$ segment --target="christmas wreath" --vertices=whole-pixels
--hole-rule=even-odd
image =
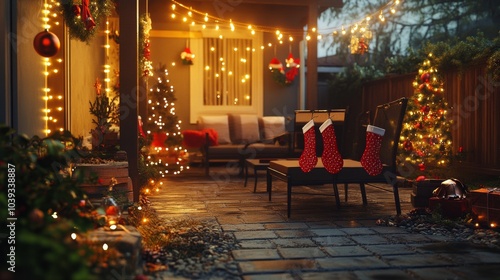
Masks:
[[[81,0],[81,5],[72,0],[60,0],[60,5],[65,23],[68,27],[70,38],[76,38],[83,42],[88,42],[95,34],[103,19],[110,14],[114,5],[112,0],[98,0],[94,1],[86,0]]]

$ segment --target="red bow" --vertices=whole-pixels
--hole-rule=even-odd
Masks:
[[[96,25],[94,20],[90,12],[89,5],[90,0],[82,0],[82,9],[81,13],[82,17],[82,20],[87,30],[89,30],[93,29]]]

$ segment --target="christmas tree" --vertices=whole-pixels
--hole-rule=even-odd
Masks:
[[[428,58],[423,62],[413,83],[414,89],[414,93],[412,97],[409,101],[401,134],[400,149],[400,164],[405,170],[409,170],[412,174],[405,174],[410,176],[414,175],[413,170],[417,171],[417,175],[424,176],[435,176],[439,170],[449,165],[451,157],[451,121],[447,119],[448,113],[448,105],[444,97],[444,91],[442,82],[437,72],[437,69],[432,66],[432,54],[429,54]]]
[[[159,168],[158,169],[162,177],[168,174],[179,174],[184,168],[185,159],[187,155],[186,151],[182,146],[182,137],[180,124],[181,122],[175,113],[175,100],[174,89],[168,78],[168,72],[165,66],[163,65],[156,70],[157,80],[155,85],[149,90],[148,97],[148,117],[146,123],[146,131],[149,147],[147,162]]]

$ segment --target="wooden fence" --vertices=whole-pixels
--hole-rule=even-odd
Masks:
[[[500,175],[500,82],[492,80],[486,71],[486,65],[474,65],[462,72],[450,71],[443,74],[444,92],[447,101],[450,107],[450,117],[453,122],[452,129],[453,152],[456,156],[461,146],[464,152],[462,161],[458,162],[462,166],[481,173]],[[390,76],[366,83],[363,87],[361,104],[353,105],[349,107],[360,113],[368,110],[373,113],[377,105],[403,97],[412,97],[414,89],[412,84],[417,73],[401,75]]]

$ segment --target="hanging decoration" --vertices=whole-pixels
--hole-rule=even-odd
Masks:
[[[98,0],[94,1],[86,0],[82,0],[80,5],[72,0],[59,0],[63,16],[69,32],[70,38],[75,38],[83,42],[89,42],[95,34],[103,19],[111,13],[111,9],[115,7],[112,0]]]
[[[34,39],[33,43],[35,51],[41,56],[46,57],[51,57],[55,55],[56,55],[60,48],[60,42],[58,36],[46,29],[45,30],[37,34]]]
[[[191,51],[189,47],[190,46],[186,46],[186,47],[182,53],[181,52],[180,56],[184,65],[193,65],[193,60],[195,56]]]
[[[368,47],[369,41],[372,37],[372,32],[365,29],[365,30],[358,38],[358,35],[353,35],[351,38],[351,42],[350,46],[351,50],[351,54],[358,54],[362,55],[368,52]]]
[[[288,86],[292,84],[295,78],[298,74],[298,68],[300,67],[300,63],[299,59],[295,59],[290,51],[287,59],[285,59],[287,71],[284,67],[282,63],[275,57],[271,60],[268,66],[272,74],[274,80],[278,83],[282,85]]]
[[[150,17],[148,13],[146,13],[140,17],[140,42],[142,42],[141,48],[140,52],[141,56],[140,60],[142,77],[148,77],[153,76],[153,68],[151,59],[150,42],[149,38],[150,36],[150,31],[152,28],[152,22]]]

